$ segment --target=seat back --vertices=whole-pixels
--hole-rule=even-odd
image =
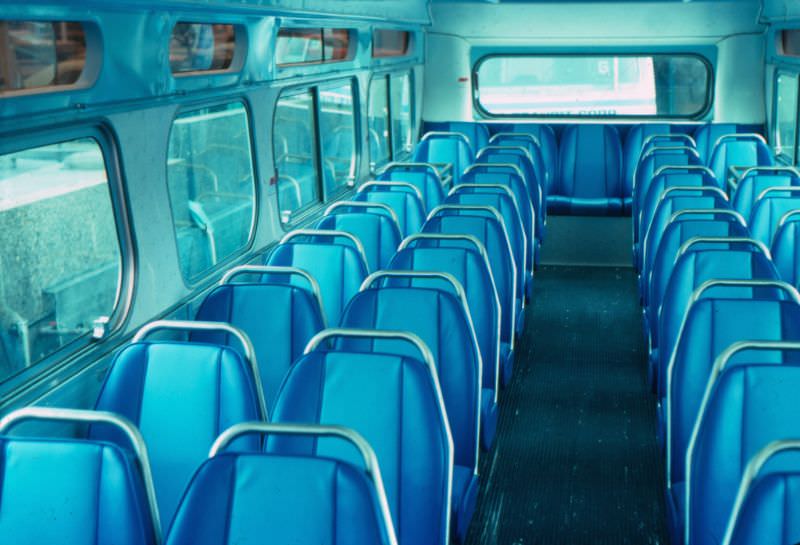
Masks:
[[[770,149],[762,136],[758,134],[741,133],[721,136],[715,143],[710,156],[708,165],[721,183],[725,183],[731,175],[730,167],[743,167],[770,166],[774,165],[774,157]]]
[[[482,362],[463,289],[454,278],[452,286],[441,286],[441,275],[430,277],[404,273],[400,276],[392,276],[392,270],[372,275],[366,282],[363,289],[349,303],[342,320],[342,327],[350,329],[404,331],[417,335],[431,351],[434,360],[453,439],[455,464],[477,471],[482,371]],[[406,342],[390,339],[373,339],[365,340],[343,339],[339,347],[345,350],[363,352],[372,351],[419,358],[417,350]],[[437,320],[419,320],[420,315],[437,316]]]
[[[562,134],[559,155],[559,175],[553,194],[565,197],[572,210],[576,212],[588,211],[582,206],[585,201],[588,208],[596,207],[598,212],[621,211],[623,196],[622,167],[622,150],[618,133],[613,126],[607,125],[582,124],[569,126]]]
[[[519,272],[523,273],[520,279],[524,283],[524,272],[532,272],[532,264],[528,261],[526,235],[519,208],[512,192],[508,187],[498,184],[493,185],[471,184],[462,184],[453,188],[443,204],[476,206],[483,205],[493,207],[501,214],[512,248],[515,263]]]
[[[628,195],[632,195],[633,183],[633,175],[642,153],[642,149],[646,139],[653,135],[667,135],[671,133],[671,125],[666,123],[649,123],[635,125],[631,127],[625,139],[623,153],[623,177],[625,190]]]
[[[632,212],[634,218],[638,217],[644,205],[645,198],[655,175],[665,167],[680,167],[701,166],[699,156],[696,150],[687,146],[668,146],[664,147],[655,147],[644,153],[636,168],[635,173],[632,201]]]
[[[475,153],[466,136],[457,132],[428,132],[422,138],[418,145],[413,160],[420,162],[432,163],[437,165],[450,164],[453,184],[459,184],[461,174],[473,161]]]
[[[112,412],[124,416],[140,429],[150,456],[161,519],[166,526],[171,521],[181,496],[193,472],[205,458],[212,443],[221,432],[236,423],[267,418],[257,366],[252,357],[252,347],[247,348],[248,362],[235,350],[226,346],[170,341],[144,341],[145,337],[163,327],[187,329],[204,327],[202,323],[185,323],[153,322],[139,331],[132,342],[115,354],[95,406],[96,410]],[[91,437],[124,444],[118,433],[103,426],[93,426]],[[233,327],[221,328],[230,335],[237,334]]]
[[[641,240],[641,234],[649,228],[653,215],[663,193],[667,189],[673,187],[717,187],[717,183],[711,171],[705,167],[694,165],[681,166],[683,167],[667,166],[658,169],[649,183],[646,193],[643,198],[637,214],[633,216],[634,238],[635,245]]]
[[[791,363],[781,363],[781,359],[746,361],[726,368],[715,381],[693,435],[691,450],[687,455],[688,467],[686,494],[686,534],[689,544],[707,543],[710,538],[717,540],[723,536],[734,509],[741,480],[779,471],[797,464],[799,456],[779,457],[766,464],[773,466],[753,473],[746,473],[750,461],[765,448],[775,448],[774,442],[797,436],[797,422],[800,417],[800,406],[797,402],[797,389],[800,385],[800,367],[795,360]],[[759,536],[757,543],[782,543],[768,540],[769,534]],[[773,511],[771,519],[776,520],[780,512]]]
[[[731,516],[728,522],[724,541],[724,545],[756,545],[762,543],[773,543],[783,545],[792,545],[800,541],[800,456],[800,443],[795,439],[775,441],[766,446],[750,460],[743,473]]]
[[[800,185],[800,178],[795,170],[791,168],[775,167],[753,167],[744,173],[732,193],[732,205],[749,223],[751,216],[753,205],[758,197],[766,190],[772,187],[787,187]]]
[[[406,239],[391,263],[389,268],[393,270],[440,271],[449,273],[455,277],[464,289],[483,364],[483,387],[491,389],[495,396],[498,389],[501,322],[501,307],[489,264],[487,263],[485,248],[482,252],[474,248],[484,246],[477,240],[468,241],[466,236],[424,234],[414,238]]]
[[[557,177],[558,161],[558,146],[556,136],[553,129],[550,125],[538,123],[515,123],[507,126],[503,125],[502,128],[503,132],[511,132],[516,133],[529,134],[535,137],[541,145],[542,154],[547,173],[547,177],[550,181],[550,188],[554,184]]]
[[[465,136],[469,142],[472,150],[476,151],[487,145],[489,141],[489,132],[486,126],[482,123],[470,121],[449,121],[445,122],[426,122],[425,127],[426,131],[452,132],[461,134]]]
[[[317,242],[296,242],[284,237],[284,241],[275,247],[265,258],[265,265],[294,267],[305,271],[313,277],[319,285],[327,324],[338,324],[342,310],[353,294],[357,292],[363,279],[367,276],[368,267],[365,258],[350,246],[338,244]]]
[[[751,291],[756,292],[754,286],[761,286],[762,290],[772,286],[772,293],[754,293],[750,295],[762,298],[718,298],[710,296],[692,301],[687,313],[667,370],[667,390],[665,400],[667,443],[667,466],[668,484],[686,481],[686,456],[693,428],[700,412],[703,396],[716,358],[737,341],[752,341],[800,340],[800,299],[794,289],[780,282],[748,281],[739,283],[748,286]],[[778,289],[789,296],[789,300],[778,300]]]
[[[753,237],[759,239],[767,246],[771,246],[774,235],[784,216],[800,208],[800,187],[779,187],[765,190],[757,199],[752,210],[750,221],[748,225]]]
[[[653,346],[658,346],[661,356],[658,372],[658,392],[660,397],[666,396],[666,367],[675,348],[680,329],[695,290],[710,280],[778,280],[777,273],[766,249],[751,239],[737,238],[698,237],[689,240],[681,246],[671,274],[663,292],[654,303],[659,305],[657,318],[650,317],[658,326],[658,334],[652,337]],[[720,297],[730,296],[734,297],[742,291],[740,287],[731,287],[726,291],[724,287],[715,290],[715,296]]]
[[[355,430],[373,447],[382,473],[389,506],[399,543],[406,545],[425,543],[444,545],[448,544],[453,462],[452,442],[437,377],[432,362],[398,355],[337,350],[327,352],[312,350],[293,364],[280,391],[273,418],[277,423],[306,423],[341,426]],[[268,453],[324,456],[351,461],[354,455],[353,449],[321,439],[286,437],[270,437],[267,443]]]
[[[503,132],[493,135],[490,141],[490,145],[503,148],[523,147],[528,153],[535,176],[543,192],[545,198],[553,182],[550,178],[545,162],[542,149],[542,145],[538,138],[528,133],[518,133]]]
[[[385,205],[393,210],[397,219],[402,236],[405,237],[418,231],[424,222],[425,212],[422,195],[416,187],[407,182],[367,182],[359,187],[358,191],[354,197],[355,201],[361,202],[380,203]]]
[[[0,422],[0,471],[2,478],[2,501],[0,505],[0,533],[7,542],[19,545],[37,545],[45,543],[66,543],[77,545],[157,545],[160,541],[160,526],[146,450],[138,430],[114,414],[49,408],[29,407],[9,413]],[[126,441],[124,447],[104,441],[67,438],[35,438],[8,435],[12,428],[27,420],[40,420],[97,423],[113,426]]]
[[[776,231],[771,249],[774,262],[781,278],[796,287],[800,284],[800,210],[785,214]]]
[[[372,207],[378,207],[380,203],[370,203],[356,202],[352,203],[340,202],[331,206],[315,225],[315,229],[341,231],[350,233],[360,241],[364,250],[369,270],[373,271],[384,268],[396,250],[402,238],[397,217],[392,209],[387,206],[388,215],[383,213],[371,213]],[[369,205],[363,208],[359,212],[359,205]]]
[[[382,181],[396,181],[409,183],[416,187],[422,195],[425,210],[431,210],[442,203],[444,199],[444,191],[441,178],[436,168],[429,164],[425,163],[391,163],[379,174],[378,179]]]
[[[545,215],[544,194],[540,181],[537,177],[527,150],[520,146],[489,146],[480,151],[476,159],[476,164],[510,164],[516,166],[522,174],[524,181],[528,198],[532,205],[539,232],[543,232]]]
[[[326,326],[318,286],[309,275],[313,289],[290,285],[291,280],[279,278],[286,274],[271,267],[256,267],[250,266],[239,268],[240,274],[258,275],[257,281],[232,283],[236,274],[228,274],[222,284],[210,292],[202,302],[195,316],[195,320],[227,323],[244,332],[252,342],[267,406],[272,408],[279,387],[290,365],[301,355],[308,341]],[[239,348],[239,340],[228,331],[199,331],[192,334],[191,341],[223,345]],[[304,271],[297,271],[293,274],[305,275]]]
[[[708,166],[713,148],[719,138],[725,135],[734,134],[738,132],[738,125],[731,123],[707,123],[697,127],[693,136],[696,143],[696,147],[704,164]]]
[[[381,475],[374,453],[365,440],[352,430],[319,426],[248,424],[228,429],[215,444],[211,456],[196,472],[182,500],[166,542],[170,545],[224,545],[265,543],[265,536],[278,543],[325,543],[332,539],[339,545],[397,545]],[[358,463],[312,452],[286,455],[257,452],[219,452],[229,441],[248,433],[309,437],[314,440],[337,442],[349,447],[362,458]]]

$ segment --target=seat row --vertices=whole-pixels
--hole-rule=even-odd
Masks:
[[[65,411],[31,408],[10,415],[0,426],[4,448],[4,481],[28,500],[0,510],[0,529],[21,543],[56,542],[48,537],[70,533],[72,543],[158,543],[162,523],[169,543],[229,543],[270,538],[280,542],[323,542],[335,535],[336,543],[446,543],[464,540],[477,499],[479,453],[492,447],[497,420],[499,387],[511,379],[516,338],[521,329],[533,272],[522,208],[532,209],[526,186],[523,201],[510,185],[480,180],[446,187],[436,167],[394,164],[383,180],[363,184],[350,201],[337,202],[310,228],[289,233],[263,257],[262,263],[232,268],[198,306],[194,321],[151,322],[115,354],[93,411]],[[33,418],[89,422],[87,440],[18,438],[5,435],[17,422]],[[81,507],[68,514],[62,509],[65,496]],[[388,176],[395,172],[423,174],[396,181]],[[16,448],[37,453],[18,462]],[[49,480],[44,498],[32,492]],[[52,513],[47,524],[29,523]],[[100,496],[88,498],[92,481]]]
[[[724,183],[731,165],[773,165],[772,155],[763,140],[756,146],[751,145],[752,135],[732,136],[743,132],[737,124],[717,123],[700,125],[695,128],[661,123],[651,123],[632,126],[622,144],[619,132],[614,126],[605,124],[579,124],[564,126],[558,140],[552,126],[540,124],[485,124],[469,122],[429,122],[425,124],[430,130],[459,132],[465,135],[474,150],[484,147],[499,134],[513,133],[530,135],[539,145],[544,178],[539,178],[545,197],[544,207],[557,214],[598,215],[630,214],[634,204],[634,192],[637,170],[643,146],[665,136],[673,137],[675,146],[690,146],[694,151],[691,164],[706,166]]]
[[[659,135],[643,145],[634,188],[634,261],[639,271],[644,333],[648,343],[649,374],[657,397],[657,427],[666,462],[668,522],[672,544],[788,544],[797,542],[800,511],[789,501],[800,480],[796,419],[800,414],[800,405],[794,393],[800,381],[800,300],[793,277],[780,274],[770,248],[800,204],[796,194],[797,174],[792,168],[774,167],[761,138],[749,135],[719,136],[717,147],[730,142],[724,171],[698,164],[693,142]]]

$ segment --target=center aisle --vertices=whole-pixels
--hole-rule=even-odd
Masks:
[[[501,416],[495,448],[481,463],[482,491],[466,545],[589,544],[667,544],[662,463],[655,437],[655,399],[648,390],[635,275],[631,268],[546,266],[536,272],[535,292],[524,336],[520,341],[512,384],[501,393]]]

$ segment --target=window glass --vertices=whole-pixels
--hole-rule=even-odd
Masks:
[[[381,166],[390,160],[389,121],[388,117],[387,80],[385,76],[372,78],[369,91],[368,116],[370,160],[375,167]]]
[[[709,65],[696,56],[653,55],[647,56],[603,56],[597,55],[565,56],[491,56],[478,63],[476,84],[480,106],[489,114],[500,115],[609,116],[693,117],[703,112],[709,104],[711,76]]]
[[[86,41],[82,24],[73,22],[18,21],[0,21],[0,92],[52,86],[70,85],[77,82],[84,68],[86,56]]]
[[[783,55],[796,57],[800,57],[800,29],[785,29],[780,31],[780,50]]]
[[[406,31],[380,29],[376,29],[373,33],[372,39],[373,43],[372,55],[374,58],[383,57],[393,57],[404,56],[409,52],[410,38],[410,33]]]
[[[103,154],[99,145],[92,137],[0,155],[0,233],[4,234],[0,252],[0,380],[4,380],[35,364],[62,347],[82,338],[86,343],[94,321],[103,316],[110,316],[115,308],[121,281],[121,253]]]
[[[276,108],[273,136],[273,148],[278,177],[278,199],[282,221],[289,222],[292,212],[319,201],[316,155],[316,138],[314,116],[314,100],[310,90],[299,94],[289,95],[280,98]]]
[[[235,102],[227,104],[182,112],[175,121],[170,134],[167,171],[169,192],[181,268],[185,278],[191,281],[210,268],[241,250],[248,242],[253,225],[255,190],[248,115],[243,103]]]
[[[350,29],[295,28],[280,28],[276,46],[276,61],[279,66],[287,66],[301,64],[309,64],[340,61],[348,59],[350,55]]]
[[[219,70],[226,70],[230,68],[234,57],[235,49],[235,26],[228,24],[214,24],[179,22],[173,29],[170,42],[170,65],[173,73]]]
[[[790,161],[794,162],[797,121],[798,91],[798,74],[779,74],[777,80],[777,96],[775,128],[775,137],[776,153],[786,156]]]
[[[390,79],[390,89],[392,128],[393,158],[396,158],[412,150],[411,97],[410,77],[408,73],[400,75],[392,75]]]
[[[319,114],[320,133],[322,138],[323,174],[324,185],[326,196],[333,194],[340,188],[355,180],[356,158],[355,148],[356,142],[352,84],[348,83],[332,88],[319,88]]]

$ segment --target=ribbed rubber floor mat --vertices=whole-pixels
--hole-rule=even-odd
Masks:
[[[525,335],[519,340],[514,378],[501,395],[501,415],[495,447],[481,462],[482,489],[467,545],[592,544],[668,544],[665,523],[663,465],[655,437],[655,402],[646,385],[646,367],[634,273],[630,268],[585,267],[544,267],[536,273],[534,301],[528,312]]]

